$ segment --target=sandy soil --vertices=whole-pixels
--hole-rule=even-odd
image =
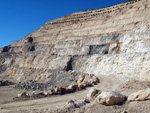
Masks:
[[[122,105],[108,106],[104,106],[99,104],[95,104],[91,103],[84,106],[80,108],[75,109],[71,109],[67,111],[63,111],[62,108],[68,101],[73,99],[74,100],[82,99],[86,98],[86,95],[90,89],[94,88],[92,87],[86,88],[86,90],[84,90],[73,93],[60,96],[54,96],[43,98],[33,100],[21,101],[13,101],[13,98],[17,96],[19,92],[20,93],[25,91],[24,90],[14,89],[13,86],[15,85],[10,85],[12,86],[8,86],[0,87],[0,113],[18,113],[41,112],[41,113],[45,112],[49,113],[50,112],[66,112],[71,113],[69,112],[83,113],[81,112],[90,113],[126,113],[124,112],[131,113],[149,113],[150,109],[149,107],[150,105],[150,100],[145,101],[133,102],[126,102],[126,103]],[[112,78],[106,77],[108,78],[100,78],[100,83],[94,87],[99,89],[103,91],[118,91],[127,96],[132,93],[139,90],[144,89],[149,87],[150,82],[141,82],[133,80],[128,81],[123,84],[117,79],[116,78]],[[32,92],[27,92],[30,93]]]

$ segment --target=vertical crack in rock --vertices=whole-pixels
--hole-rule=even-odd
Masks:
[[[72,64],[73,60],[71,57],[68,63],[67,62],[67,66],[65,70],[66,71],[73,70]]]
[[[32,45],[33,46],[29,46],[28,51],[35,51],[35,47]]]

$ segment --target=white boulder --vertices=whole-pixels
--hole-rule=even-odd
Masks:
[[[97,103],[108,106],[119,104],[125,101],[126,99],[127,98],[123,95],[117,92],[102,92],[101,94],[96,97],[95,102],[96,103]]]

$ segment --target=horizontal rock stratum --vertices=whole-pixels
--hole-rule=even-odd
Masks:
[[[124,80],[124,78],[131,79],[146,80],[150,80],[150,67],[149,69],[150,61],[150,27],[149,29],[150,21],[149,22],[150,15],[150,0],[134,0],[105,8],[78,12],[65,16],[49,22],[42,26],[37,30],[24,37],[22,40],[16,41],[11,45],[0,49],[0,77],[11,78],[19,82],[22,81],[36,80],[37,81],[50,81],[54,72],[63,71],[70,71],[68,70],[84,73],[93,74],[98,77],[107,76],[117,77]]]

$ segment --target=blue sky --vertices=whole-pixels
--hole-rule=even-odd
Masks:
[[[24,37],[25,36],[30,33],[39,28],[43,25],[48,21],[76,12],[91,9],[95,9],[105,7],[119,3],[121,3],[126,1],[128,0],[0,0],[0,48],[4,46],[12,44],[13,42],[14,41],[23,39]]]

